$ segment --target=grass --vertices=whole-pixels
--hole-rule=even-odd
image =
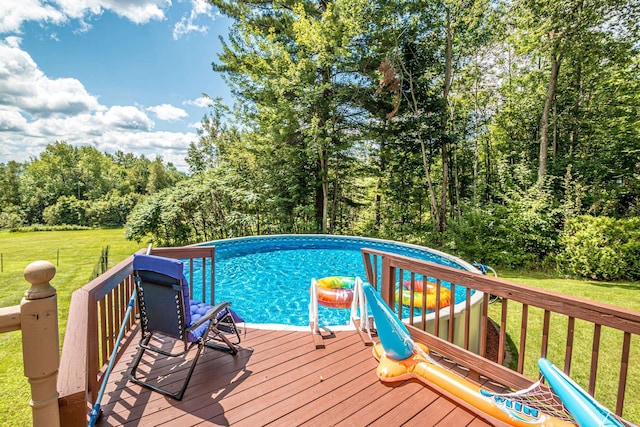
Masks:
[[[62,344],[71,293],[88,282],[89,277],[99,258],[102,248],[109,245],[110,267],[146,245],[125,240],[123,229],[102,229],[98,230],[9,233],[0,230],[0,253],[2,257],[2,271],[0,275],[0,307],[18,305],[29,285],[23,277],[24,268],[32,261],[41,259],[52,262],[57,268],[57,274],[52,283],[58,292],[59,320]],[[22,356],[20,332],[0,334],[0,412],[3,416],[2,426],[22,426],[31,424],[31,411],[28,404],[30,396],[28,383],[22,372]],[[507,272],[499,271],[500,277],[512,281],[640,311],[640,283],[615,283],[559,279],[551,274],[511,271]],[[601,360],[598,371],[597,398],[610,408],[615,407],[608,378],[618,378],[617,367],[620,358],[621,336],[614,331],[603,329],[601,348]],[[576,321],[572,377],[585,387],[588,381],[592,329],[580,322]],[[624,416],[635,422],[640,422],[640,387],[637,381],[640,376],[640,365],[630,363]],[[548,358],[562,368],[564,360],[561,356],[565,348],[567,321],[557,316],[552,316],[552,328]],[[528,349],[540,349],[542,323],[542,312],[530,309],[528,326],[527,345]],[[518,304],[510,303],[507,329],[511,339],[517,345],[520,339],[520,318],[514,315],[519,309]],[[526,374],[534,379],[537,375],[535,368],[538,355],[528,352],[526,356]],[[640,344],[635,338],[632,342],[632,361],[640,359]],[[490,306],[490,317],[500,322],[500,304],[496,303]]]
[[[54,263],[57,271],[51,284],[57,289],[59,313],[60,343],[63,341],[70,300],[72,292],[86,284],[100,256],[103,247],[109,245],[109,266],[114,265],[145,245],[125,240],[123,229],[99,229],[97,230],[67,231],[15,232],[0,231],[0,251],[2,263],[2,272],[0,272],[0,307],[19,305],[24,292],[30,287],[23,276],[24,269],[31,261],[44,260]],[[31,410],[29,406],[30,388],[22,369],[22,352],[20,331],[0,335],[0,413],[3,419],[1,424],[7,426],[18,426],[31,425]]]
[[[550,274],[524,272],[503,272],[501,278],[535,287],[630,309],[640,312],[640,283],[605,282],[585,281],[557,278]],[[603,404],[611,409],[615,409],[618,379],[622,345],[622,332],[603,327],[601,337],[595,396]],[[576,319],[574,330],[574,346],[570,376],[586,389],[589,381],[593,325]],[[640,343],[637,337],[632,337],[631,351],[623,416],[636,423],[640,422],[640,386],[637,380],[640,376],[640,365],[634,362],[640,359]],[[538,377],[537,362],[542,339],[543,310],[529,308],[524,374],[532,378]],[[568,319],[564,316],[551,314],[547,358],[562,369],[564,365],[564,357],[566,346]],[[517,349],[520,341],[520,320],[521,304],[509,302],[507,317],[507,333]],[[501,317],[501,303],[495,303],[490,306],[489,315],[499,324]]]

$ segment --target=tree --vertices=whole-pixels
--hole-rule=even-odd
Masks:
[[[6,207],[13,206],[18,206],[20,203],[20,176],[24,165],[14,161],[10,161],[5,165],[4,163],[0,163],[0,210],[2,210]]]
[[[223,238],[247,235],[256,233],[257,210],[255,206],[255,198],[251,192],[241,187],[241,180],[221,169],[211,169],[206,172],[183,180],[171,187],[155,193],[147,197],[138,204],[132,212],[126,225],[126,238],[140,241],[149,237],[155,242],[162,245],[181,245]]]
[[[599,34],[616,38],[621,35],[630,34],[637,30],[635,18],[638,14],[638,1],[615,0],[603,2],[598,0],[572,0],[550,3],[537,0],[526,0],[514,3],[510,13],[516,20],[517,48],[535,61],[541,60],[543,69],[547,75],[544,102],[540,115],[538,132],[539,144],[538,169],[538,186],[543,182],[548,172],[548,153],[550,144],[549,129],[553,125],[555,135],[557,114],[552,114],[557,103],[558,87],[561,81],[562,64],[570,57],[582,57],[590,55],[592,46],[591,41]]]
[[[379,18],[380,27],[376,30],[376,36],[389,39],[383,46],[388,46],[387,57],[381,63],[381,87],[390,88],[395,100],[394,107],[388,118],[397,120],[406,115],[412,116],[413,123],[407,127],[406,131],[413,134],[419,147],[428,190],[432,221],[440,234],[446,230],[447,206],[452,187],[457,195],[459,182],[456,169],[451,167],[452,160],[457,158],[455,147],[467,138],[465,132],[458,134],[456,130],[456,120],[472,114],[465,111],[460,111],[454,82],[463,67],[488,40],[493,31],[488,24],[492,12],[490,2],[479,1],[410,2],[394,2],[394,9],[384,8],[387,15]],[[438,155],[440,159],[439,177],[440,189],[438,193],[434,183],[434,159]]]
[[[156,156],[155,160],[150,164],[147,185],[145,193],[152,194],[170,187],[182,179],[182,174],[178,172],[172,164],[164,164],[161,156]]]
[[[218,166],[220,161],[220,147],[225,145],[224,139],[232,132],[222,122],[225,112],[227,108],[219,104],[214,107],[212,112],[205,116],[201,122],[201,126],[197,131],[199,138],[197,142],[190,143],[185,161],[189,166],[190,173],[193,174],[201,173],[210,168]]]
[[[267,187],[271,198],[278,200],[276,209],[282,209],[282,222],[290,221],[298,208],[313,204],[318,231],[327,232],[329,219],[337,207],[332,204],[332,187],[336,188],[338,176],[335,171],[342,168],[354,140],[349,135],[359,108],[350,101],[357,73],[352,64],[350,45],[361,29],[358,23],[359,17],[350,6],[364,2],[348,1],[312,1],[294,0],[282,2],[211,0],[221,11],[234,20],[228,42],[224,42],[219,64],[214,69],[224,73],[235,94],[252,106],[251,117],[255,121],[260,137],[254,139],[259,165],[267,170]]]

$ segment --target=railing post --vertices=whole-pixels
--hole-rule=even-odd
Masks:
[[[21,319],[24,372],[31,386],[31,398],[30,405],[32,407],[33,427],[48,426],[59,427],[60,423],[58,406],[57,377],[59,362],[59,343],[56,290],[48,283],[55,275],[55,265],[45,261],[35,261],[27,266],[24,272],[24,277],[31,285],[30,289],[26,291],[20,305]]]

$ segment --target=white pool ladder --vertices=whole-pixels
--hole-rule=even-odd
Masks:
[[[373,345],[371,334],[373,319],[369,316],[367,303],[363,288],[363,282],[361,278],[356,275],[353,293],[353,299],[351,305],[351,312],[350,316],[351,322],[356,328],[362,339],[365,345]],[[316,348],[324,348],[324,343],[322,335],[320,331],[319,322],[318,297],[317,284],[316,279],[312,277],[310,289],[309,320],[310,327],[313,335]]]

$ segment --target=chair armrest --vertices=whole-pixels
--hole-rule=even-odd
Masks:
[[[187,328],[187,332],[197,328],[204,323],[210,320],[216,320],[219,313],[223,310],[231,306],[231,302],[222,302],[219,303],[208,311],[194,323]]]

